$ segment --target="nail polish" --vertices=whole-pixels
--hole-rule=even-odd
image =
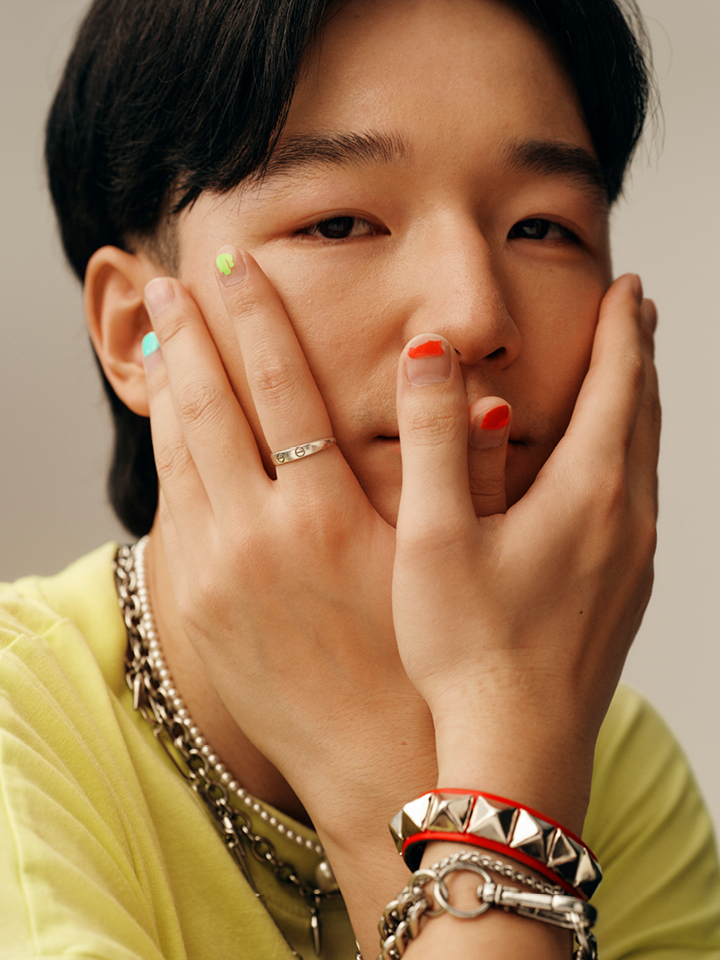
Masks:
[[[158,339],[154,331],[151,331],[143,337],[142,344],[143,361],[146,375],[151,374],[158,366],[162,364],[163,360]]]
[[[477,450],[489,450],[500,446],[505,441],[507,428],[511,415],[509,405],[501,404],[488,411],[481,417],[474,418],[470,426],[469,439],[470,446]]]
[[[443,356],[445,351],[440,340],[429,340],[412,347],[408,348],[408,356],[414,359],[426,357]]]
[[[509,405],[503,404],[492,409],[485,414],[482,419],[481,424],[482,429],[487,430],[499,430],[507,426],[510,419]]]
[[[241,255],[232,247],[226,247],[221,250],[216,257],[215,261],[215,265],[218,272],[218,277],[222,285],[227,287],[232,286],[242,281],[246,274],[246,269],[244,261]]]
[[[151,331],[145,335],[142,341],[142,347],[143,357],[146,358],[159,349],[159,342],[157,336],[154,331]]]
[[[414,344],[408,348],[406,360],[406,374],[409,382],[413,385],[421,385],[446,381],[451,377],[452,365],[450,353],[444,341],[437,339],[429,339]]]

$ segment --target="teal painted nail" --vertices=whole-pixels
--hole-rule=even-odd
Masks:
[[[151,331],[143,337],[142,348],[143,356],[147,358],[149,356],[159,349],[159,341],[154,331]]]

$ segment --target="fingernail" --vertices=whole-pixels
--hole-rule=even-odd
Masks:
[[[506,404],[501,404],[491,409],[481,417],[477,417],[472,423],[470,433],[470,445],[477,449],[486,449],[498,446],[502,443],[505,437],[505,430],[510,420],[510,407]]]
[[[175,298],[175,293],[173,285],[166,278],[154,278],[145,286],[144,297],[147,309],[151,316],[157,316],[172,303]]]
[[[654,333],[657,326],[658,317],[656,305],[652,299],[647,298],[643,300],[641,307],[641,315],[644,322],[649,326],[650,330]]]
[[[632,280],[632,290],[639,307],[642,303],[643,299],[643,288],[642,281],[639,275],[635,274]]]
[[[216,258],[215,263],[218,273],[218,277],[222,285],[228,287],[236,284],[240,282],[245,278],[246,272],[246,267],[242,256],[232,247],[224,247],[218,254]]]
[[[144,336],[142,343],[143,356],[146,358],[159,349],[159,342],[157,336],[153,330]]]
[[[144,364],[147,373],[153,369],[161,362],[162,358],[158,338],[153,330],[145,335],[142,341],[142,349]]]
[[[482,419],[481,424],[482,429],[492,431],[501,429],[508,424],[510,417],[510,411],[507,403],[496,407],[487,412]]]
[[[446,381],[451,377],[452,364],[448,346],[439,338],[419,338],[407,348],[406,365],[406,374],[409,382],[414,385],[421,385]]]

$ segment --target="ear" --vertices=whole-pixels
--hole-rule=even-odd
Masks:
[[[84,288],[84,305],[86,320],[93,345],[104,372],[118,397],[135,413],[142,416],[149,416],[142,352],[142,339],[152,328],[143,300],[143,291],[149,280],[166,272],[144,253],[132,254],[111,246],[104,246],[93,253],[87,267]]]

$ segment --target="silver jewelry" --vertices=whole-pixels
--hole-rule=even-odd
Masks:
[[[157,738],[183,777],[206,803],[231,854],[243,873],[256,897],[265,905],[249,871],[245,845],[258,862],[269,866],[280,881],[293,887],[306,902],[310,915],[310,927],[316,954],[320,957],[321,941],[319,906],[322,899],[340,897],[339,889],[321,845],[286,827],[259,801],[246,792],[232,777],[197,728],[173,683],[161,652],[145,582],[144,553],[147,542],[146,537],[133,546],[119,547],[114,566],[118,598],[128,637],[128,646],[125,662],[127,683],[133,693],[133,707],[150,723]],[[316,867],[314,885],[301,880],[292,864],[279,859],[270,840],[255,833],[249,816],[242,807],[255,813],[276,832],[312,851],[321,858]],[[300,956],[288,942],[294,957]],[[229,803],[232,796],[237,805]]]
[[[331,437],[307,443],[284,450],[272,453],[271,458],[272,462],[276,465],[280,465],[315,454],[328,447],[336,444],[335,438]]]
[[[487,858],[468,852],[448,856],[431,867],[416,871],[399,896],[388,904],[380,921],[381,951],[378,960],[398,960],[404,953],[409,942],[419,936],[422,917],[433,918],[445,912],[462,919],[473,919],[479,917],[492,907],[574,931],[577,947],[573,960],[597,960],[597,945],[592,931],[597,915],[595,908],[585,901],[565,894],[557,887],[539,893],[506,886],[493,882],[485,862]],[[480,876],[483,882],[475,889],[479,905],[472,910],[459,910],[450,903],[450,894],[444,879],[450,874],[457,871],[471,872]],[[425,893],[425,888],[432,883],[432,900]]]
[[[390,831],[398,850],[412,871],[419,866],[429,835],[446,834],[454,840],[482,848],[488,840],[491,849],[496,850],[501,846],[503,854],[532,866],[540,872],[550,876],[556,876],[570,894],[576,892],[589,899],[602,881],[602,869],[589,848],[558,824],[545,819],[524,806],[475,792],[458,792],[431,791],[405,805],[390,822]]]

